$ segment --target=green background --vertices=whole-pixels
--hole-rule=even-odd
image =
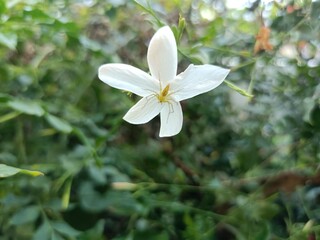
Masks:
[[[13,167],[43,172],[45,176],[31,177],[30,172],[12,168],[0,169],[0,240],[114,239],[118,240],[235,239],[265,240],[270,239],[320,239],[320,175],[319,171],[320,149],[320,1],[254,1],[241,8],[227,8],[225,1],[185,0],[164,1],[84,0],[1,0],[0,5],[0,163]],[[147,71],[146,53],[148,44],[155,31],[164,25],[169,25],[175,34],[179,51],[179,73],[190,64],[213,64],[232,69],[226,80],[242,89],[223,84],[213,91],[182,102],[184,124],[181,133],[171,138],[159,138],[159,117],[144,125],[130,125],[121,118],[139,98],[109,87],[97,79],[97,69],[104,63],[126,63]],[[253,53],[256,37],[262,24],[270,28],[270,40],[273,50]]]

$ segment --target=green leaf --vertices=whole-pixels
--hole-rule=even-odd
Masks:
[[[315,104],[315,105],[311,111],[310,114],[310,122],[315,128],[320,129],[320,104]]]
[[[0,44],[1,44],[7,47],[12,50],[15,50],[17,43],[17,35],[12,33],[1,33],[0,31]]]
[[[12,218],[10,220],[10,224],[15,225],[21,225],[30,222],[35,221],[38,217],[40,213],[40,210],[38,206],[29,206],[27,207],[22,209],[14,214]]]
[[[186,25],[186,21],[185,18],[180,15],[179,16],[179,20],[178,24],[179,34],[178,40],[180,41],[181,38]]]
[[[13,167],[2,164],[0,164],[0,178],[3,178],[11,176],[16,174],[20,172],[20,169]]]
[[[53,231],[50,225],[47,221],[43,222],[42,224],[37,230],[34,235],[32,239],[35,240],[47,240],[51,238],[52,237],[50,237]]]
[[[66,236],[71,237],[75,237],[81,233],[67,224],[67,223],[61,221],[57,222],[59,221],[55,222],[53,222],[51,223],[53,228],[58,232]]]
[[[56,232],[52,232],[51,237],[51,239],[49,240],[64,240],[64,239],[60,234]]]
[[[50,17],[48,14],[41,10],[35,8],[35,9],[28,10],[30,9],[24,11],[24,13],[25,17],[32,18],[35,23],[40,23],[44,24],[44,23],[48,24],[52,24],[54,22],[54,18]]]
[[[43,173],[38,171],[34,171],[23,169],[12,167],[4,164],[0,164],[0,178],[4,178],[12,176],[18,173],[21,173],[33,176],[40,176],[44,175]]]
[[[56,31],[62,31],[66,33],[71,36],[77,37],[78,39],[79,33],[79,28],[77,24],[73,22],[68,22],[60,21],[56,19],[52,25],[53,27]]]
[[[25,100],[19,99],[15,99],[10,101],[7,103],[8,106],[17,111],[30,115],[43,116],[45,112],[43,108],[40,105],[40,104],[34,101],[23,99]]]
[[[258,224],[261,226],[256,232],[255,235],[255,239],[258,240],[266,240],[270,238],[270,234],[269,233],[270,231],[269,226],[267,222],[262,222]]]
[[[255,96],[249,93],[245,90],[241,88],[226,80],[223,82],[228,85],[227,86],[236,91],[240,94],[247,97],[251,98]]]
[[[63,194],[62,199],[62,207],[63,209],[67,209],[69,205],[70,200],[70,196],[72,184],[72,179],[69,179],[66,183]]]
[[[20,115],[22,113],[20,112],[12,111],[14,112],[11,112],[0,117],[0,123],[2,123],[10,120]]]
[[[64,133],[70,133],[73,129],[71,125],[67,122],[57,117],[50,114],[46,114],[45,117],[49,124],[57,130]]]
[[[312,19],[317,21],[318,20],[320,19],[319,15],[320,7],[320,2],[318,1],[313,1],[312,4],[311,9],[311,13],[310,15]]]
[[[7,94],[0,93],[0,103],[4,103],[8,102],[11,98],[11,96]]]

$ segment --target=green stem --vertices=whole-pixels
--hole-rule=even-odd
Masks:
[[[147,1],[148,6],[146,7],[140,3],[136,0],[133,1],[139,6],[146,12],[150,14],[157,22],[158,27],[159,26],[163,26],[163,24],[159,18],[157,17],[155,13],[152,9],[150,5],[149,1]]]
[[[203,46],[205,47],[212,50],[222,52],[222,53],[226,53],[231,55],[235,55],[247,58],[253,59],[255,62],[255,59],[253,58],[249,52],[242,52],[232,51],[228,49],[215,47],[209,46]]]
[[[256,63],[256,59],[253,59],[249,61],[242,64],[240,64],[236,66],[231,68],[231,71],[235,71],[241,68],[245,67],[249,65],[254,64]]]
[[[249,85],[247,92],[250,94],[251,94],[253,93],[253,89],[256,81],[255,80],[254,75],[253,77],[254,73],[254,69],[256,68],[253,67],[250,74],[250,79],[251,77]]]
[[[15,138],[17,146],[18,152],[18,157],[20,164],[26,162],[26,150],[24,142],[24,137],[23,124],[21,119],[17,119],[16,130],[16,134]]]
[[[224,216],[210,211],[209,211],[194,207],[185,205],[179,202],[172,202],[160,201],[151,199],[151,204],[152,204],[156,207],[166,208],[170,208],[175,211],[188,212],[192,212],[208,216],[212,217],[215,219],[219,220],[226,216]]]
[[[253,95],[241,88],[230,82],[226,80],[224,82],[227,86],[236,91],[240,94],[246,97],[250,98],[254,97]]]

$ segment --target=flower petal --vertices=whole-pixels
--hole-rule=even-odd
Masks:
[[[132,66],[124,64],[105,64],[100,67],[98,71],[98,76],[100,80],[112,87],[123,90],[128,91],[140,96],[144,97],[149,95],[152,93],[159,91],[159,83],[148,74],[141,70]]]
[[[159,29],[155,34],[151,40],[149,46],[147,56],[148,63],[151,74],[153,77],[161,81],[162,88],[165,88],[168,82],[173,80],[175,78],[177,70],[177,47],[174,35],[170,28],[166,26]]]
[[[181,106],[179,102],[171,101],[164,105],[160,113],[161,123],[160,132],[159,136],[162,137],[169,137],[177,134],[181,131],[183,122],[183,116]]]
[[[126,121],[132,124],[143,124],[148,122],[161,112],[162,105],[158,100],[156,96],[151,95],[143,98],[130,109],[123,118]]]
[[[181,101],[198,95],[209,91],[219,86],[223,82],[230,71],[229,69],[225,69],[217,66],[211,65],[195,65],[197,66],[191,64],[184,72],[178,75],[170,85],[170,89],[173,93],[172,97],[177,101]]]

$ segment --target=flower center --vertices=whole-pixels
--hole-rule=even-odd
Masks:
[[[158,98],[161,103],[164,102],[168,101],[166,99],[169,91],[170,85],[168,84],[161,92],[161,93],[157,95]]]

